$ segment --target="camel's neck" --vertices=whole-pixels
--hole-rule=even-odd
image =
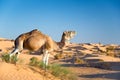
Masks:
[[[61,43],[65,43],[65,38],[63,34],[60,42]]]
[[[64,34],[63,34],[60,42],[57,43],[60,48],[63,48],[64,47],[66,43]]]

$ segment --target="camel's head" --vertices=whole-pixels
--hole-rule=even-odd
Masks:
[[[76,35],[76,31],[65,31],[63,32],[63,36],[65,40],[65,41],[69,41],[71,39]]]
[[[72,39],[76,34],[76,32],[74,31],[64,31],[62,35],[61,44],[62,42],[61,48],[63,48],[65,46],[69,45],[70,41],[70,39]]]

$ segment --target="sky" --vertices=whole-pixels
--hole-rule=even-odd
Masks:
[[[98,42],[105,44],[120,44],[120,0],[0,0],[0,37],[10,39],[14,39],[23,33],[28,32],[34,29],[38,29],[43,33],[48,35],[52,37],[52,39],[56,41],[60,41],[63,31],[69,30],[73,30],[77,32],[77,34],[71,41],[71,42],[80,43],[100,43]]]

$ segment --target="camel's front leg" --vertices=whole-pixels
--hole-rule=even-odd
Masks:
[[[46,59],[46,65],[48,65],[49,60],[49,56],[50,54],[48,52]]]
[[[42,59],[44,64],[47,65],[48,65],[49,55],[48,51],[46,49],[43,53],[43,59]]]

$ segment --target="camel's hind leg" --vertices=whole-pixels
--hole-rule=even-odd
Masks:
[[[17,55],[17,59],[18,58],[20,53],[19,50],[20,49],[15,49],[10,53],[10,57],[14,55]]]
[[[18,49],[14,49],[10,54],[10,56],[12,56],[16,54],[19,50]]]
[[[10,53],[10,57],[14,55],[17,55],[17,59],[19,57],[20,51],[24,50],[23,49],[23,41],[19,42],[18,43],[20,44],[17,44],[17,41],[15,44],[15,49]]]

